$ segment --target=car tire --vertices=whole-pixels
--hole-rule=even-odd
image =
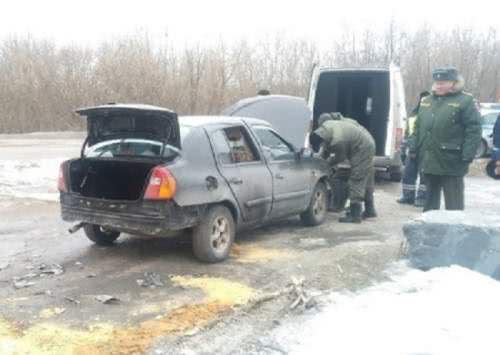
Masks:
[[[486,141],[483,139],[482,139],[475,156],[476,159],[481,158],[485,156],[486,156],[488,150],[488,146]]]
[[[316,226],[321,224],[325,221],[327,212],[327,190],[325,184],[322,182],[318,182],[313,191],[309,205],[306,211],[303,212],[300,216],[302,223],[307,226]]]
[[[107,230],[102,227],[98,225],[90,224],[85,224],[83,228],[85,233],[88,238],[96,244],[100,246],[109,246],[113,245],[114,241],[120,236],[120,232],[109,230]]]
[[[194,228],[192,237],[193,241],[193,254],[201,261],[211,263],[221,262],[228,258],[235,236],[235,222],[232,214],[227,207],[220,205],[216,205],[208,209],[198,225]]]
[[[393,169],[389,174],[389,178],[391,182],[401,182],[402,178],[402,172],[400,168],[396,169]]]

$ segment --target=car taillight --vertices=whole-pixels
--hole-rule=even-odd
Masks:
[[[58,190],[61,192],[67,192],[67,188],[64,176],[64,164],[63,162],[60,166],[59,170],[58,179]]]
[[[396,131],[396,148],[398,151],[401,147],[401,146],[403,139],[403,129],[401,128],[397,128]]]
[[[176,180],[167,168],[161,166],[157,166],[152,171],[144,197],[145,199],[160,200],[172,199],[175,195],[177,186],[176,185]]]

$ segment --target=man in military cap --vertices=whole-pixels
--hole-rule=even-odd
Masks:
[[[441,192],[444,192],[446,210],[464,210],[464,178],[473,159],[481,139],[481,131],[480,116],[472,95],[463,91],[464,81],[462,77],[455,68],[440,68],[433,71],[433,79],[432,94],[422,99],[420,105],[415,130],[415,141],[410,153],[418,157],[420,168],[424,175],[427,187],[427,194],[424,207],[424,211],[439,209]]]
[[[356,121],[352,119],[342,117],[340,113],[328,113],[320,115],[318,123],[319,127],[310,136],[310,142],[312,149],[316,152],[320,151],[323,158],[327,159],[330,165],[334,166],[346,160],[350,163],[350,173],[348,183],[350,206],[350,210],[339,221],[345,223],[361,223],[362,218],[371,218],[376,217],[373,194],[374,188],[374,165],[375,143],[370,133]],[[365,206],[365,210],[361,214],[361,204],[364,200]]]

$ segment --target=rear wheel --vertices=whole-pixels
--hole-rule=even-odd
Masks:
[[[109,230],[98,225],[89,224],[85,224],[83,228],[87,237],[96,244],[102,246],[109,246],[113,244],[116,239],[120,236],[120,232]]]
[[[314,226],[322,224],[326,218],[327,208],[327,190],[325,185],[323,182],[319,182],[315,187],[307,210],[303,212],[300,216],[301,220],[305,225],[310,226]]]
[[[193,251],[195,256],[202,261],[212,263],[223,261],[229,256],[230,250],[234,240],[235,234],[235,223],[232,215],[227,207],[218,205],[210,208],[197,226],[193,230]]]

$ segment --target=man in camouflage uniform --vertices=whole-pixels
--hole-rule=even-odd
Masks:
[[[446,210],[464,210],[464,176],[468,173],[468,168],[474,157],[481,140],[481,131],[480,116],[472,95],[463,91],[464,81],[455,68],[441,68],[433,71],[433,81],[432,94],[422,99],[420,105],[415,130],[416,138],[410,154],[418,157],[420,168],[424,175],[427,187],[427,194],[424,211],[439,209],[441,192],[444,191]]]
[[[329,164],[334,168],[338,164],[347,160],[350,165],[350,173],[348,183],[350,206],[350,211],[343,217],[339,219],[340,222],[347,223],[361,223],[362,217],[366,218],[371,218],[376,217],[373,194],[374,190],[374,165],[375,143],[370,133],[356,121],[352,119],[342,117],[339,112],[330,114],[322,114],[319,118],[318,127],[310,136],[310,141],[312,149],[317,152],[321,150],[322,157],[328,160]],[[361,203],[365,201],[365,209],[362,216],[361,209]]]

